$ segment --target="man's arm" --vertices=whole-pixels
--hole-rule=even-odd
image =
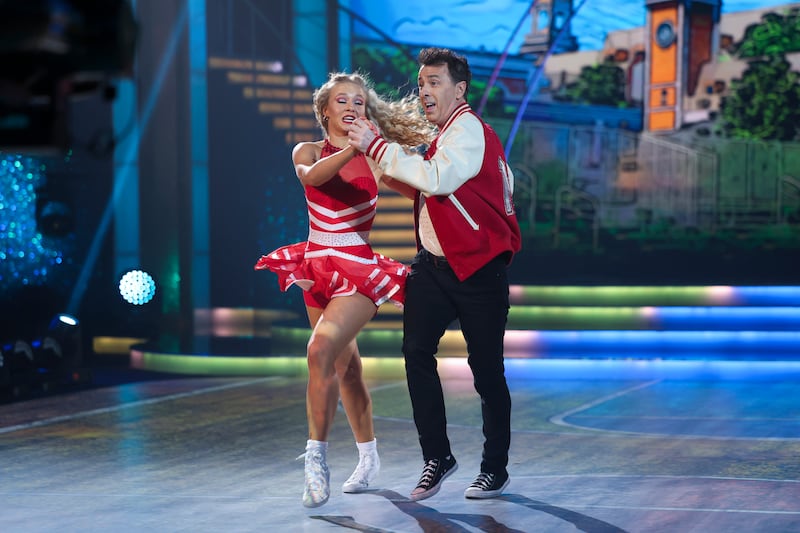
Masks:
[[[408,184],[428,196],[437,195],[449,195],[480,171],[485,148],[482,125],[476,117],[466,116],[452,123],[438,139],[435,154],[428,160],[417,154],[405,152],[398,143],[390,143],[370,131],[365,126],[354,123],[349,133],[351,146],[373,158],[384,172],[396,180]]]

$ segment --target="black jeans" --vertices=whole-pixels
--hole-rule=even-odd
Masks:
[[[510,422],[511,400],[504,372],[503,343],[509,307],[509,288],[506,264],[501,257],[495,258],[466,280],[460,282],[446,262],[441,262],[423,249],[413,260],[406,287],[403,348],[409,392],[424,459],[440,458],[452,454],[446,430],[445,404],[435,356],[439,342],[449,324],[458,319],[467,344],[468,360],[475,388],[481,398],[484,441],[481,471],[495,473],[506,472],[510,442]]]

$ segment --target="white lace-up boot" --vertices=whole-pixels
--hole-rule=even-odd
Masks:
[[[330,475],[326,460],[327,442],[308,440],[304,456],[305,462],[305,486],[303,496],[303,505],[306,507],[317,507],[323,505],[328,501],[330,493],[329,481]]]
[[[377,450],[376,439],[365,443],[357,443],[359,451],[359,461],[355,469],[351,475],[343,485],[342,490],[346,493],[357,493],[369,490],[370,483],[374,481],[378,474],[380,469],[380,459]]]

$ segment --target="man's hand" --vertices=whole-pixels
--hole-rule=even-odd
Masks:
[[[379,134],[375,125],[364,117],[360,117],[352,122],[348,129],[349,144],[358,151],[364,153],[372,142]]]

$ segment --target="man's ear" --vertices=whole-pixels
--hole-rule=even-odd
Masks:
[[[457,96],[460,98],[464,98],[465,100],[466,85],[466,81],[461,81],[456,84],[456,87],[458,91]]]

